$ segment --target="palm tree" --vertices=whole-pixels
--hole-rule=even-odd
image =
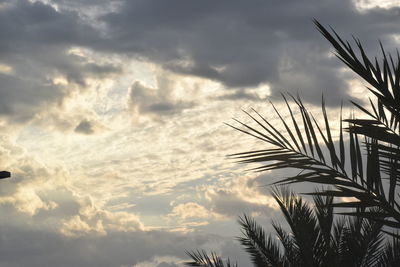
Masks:
[[[292,122],[286,122],[272,103],[272,105],[282,124],[278,127],[269,123],[267,119],[254,110],[254,114],[246,113],[257,125],[254,126],[237,121],[240,126],[228,125],[270,145],[262,150],[250,151],[229,155],[243,163],[262,163],[262,165],[253,169],[258,172],[270,170],[292,168],[301,170],[298,174],[276,182],[280,185],[304,182],[316,183],[334,187],[320,192],[313,192],[309,194],[336,197],[354,198],[354,201],[333,203],[334,207],[352,208],[347,210],[346,214],[375,220],[382,223],[390,229],[389,234],[400,228],[400,195],[397,190],[400,183],[400,56],[397,52],[396,60],[381,47],[383,55],[382,63],[368,58],[359,40],[354,38],[358,53],[353,49],[349,42],[345,41],[331,28],[332,33],[315,20],[317,28],[336,50],[336,56],[371,86],[366,88],[372,93],[374,99],[370,99],[370,108],[363,107],[359,104],[352,102],[368,119],[353,118],[345,120],[350,126],[343,131],[341,115],[338,146],[333,140],[324,100],[322,98],[322,113],[324,121],[324,127],[308,112],[300,97],[288,96],[293,102],[289,102],[286,95],[282,95]],[[345,149],[344,134],[348,134],[349,149]],[[286,134],[281,132],[281,128],[285,129]],[[347,154],[351,155],[349,159],[345,159]]]
[[[333,197],[314,196],[314,209],[309,204],[289,190],[284,189],[273,191],[273,196],[277,202],[291,231],[287,232],[281,225],[275,222],[271,223],[277,235],[267,235],[261,226],[253,219],[245,215],[238,219],[242,229],[243,237],[237,238],[249,254],[254,265],[259,266],[288,267],[292,266],[301,267],[322,266],[327,267],[344,266],[396,266],[386,264],[400,261],[400,253],[395,249],[399,248],[398,243],[388,243],[381,231],[382,223],[357,217],[352,218],[348,216],[335,220],[332,205]],[[188,253],[193,261],[186,264],[190,266],[200,266],[221,267],[225,266],[222,260],[214,252],[210,258],[203,250],[202,252]],[[227,259],[226,266],[231,266]]]

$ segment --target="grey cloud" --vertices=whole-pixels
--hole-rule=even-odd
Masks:
[[[352,34],[359,35],[369,47],[373,47],[372,54],[378,51],[377,38],[387,41],[389,47],[393,45],[389,38],[390,34],[399,32],[397,26],[400,19],[398,15],[400,9],[384,10],[376,10],[360,13],[350,0],[332,1],[288,1],[275,5],[267,1],[256,1],[251,4],[240,1],[230,1],[229,5],[212,1],[204,1],[190,2],[178,0],[165,3],[157,1],[126,1],[119,11],[104,16],[100,19],[108,24],[108,37],[115,41],[109,50],[136,54],[161,64],[166,68],[176,72],[214,79],[223,83],[229,87],[252,87],[264,82],[271,83],[274,93],[284,90],[295,92],[300,89],[306,91],[306,101],[320,102],[320,90],[326,90],[328,96],[337,96],[332,102],[347,95],[346,86],[338,69],[341,66],[337,59],[323,56],[330,49],[328,44],[316,31],[311,21],[313,17],[321,18],[322,22],[331,24],[348,38]],[[288,69],[282,69],[286,57],[293,66]],[[297,72],[297,81],[288,77]]]
[[[14,5],[9,8],[0,10],[0,35],[2,36],[1,45],[1,53],[20,52],[20,50],[34,49],[45,44],[48,47],[54,45],[68,45],[72,43],[76,45],[83,45],[94,41],[97,37],[92,27],[83,22],[75,12],[66,12],[62,13],[58,12],[51,6],[40,2],[36,2],[32,3],[28,1],[21,0],[17,0]]]
[[[193,103],[189,103],[173,99],[170,95],[172,89],[168,83],[169,82],[159,82],[159,89],[149,88],[137,81],[132,84],[130,89],[129,96],[129,101],[130,105],[133,109],[137,109],[140,114],[146,114],[146,113],[158,115],[169,115],[177,113],[186,108],[192,107]]]
[[[86,134],[89,135],[94,133],[95,131],[93,123],[85,119],[83,119],[76,127],[74,131],[78,133]]]
[[[17,0],[6,8],[0,9],[0,63],[12,66],[15,76],[3,77],[0,87],[0,112],[4,115],[11,116],[18,113],[18,120],[27,120],[42,109],[44,104],[61,103],[71,89],[52,85],[47,77],[58,74],[65,76],[68,81],[85,88],[85,78],[89,76],[101,77],[110,73],[121,72],[121,66],[88,62],[66,52],[70,47],[75,46],[88,48],[98,52],[111,53],[152,61],[174,72],[212,79],[220,82],[236,92],[226,94],[228,98],[252,97],[245,91],[264,82],[271,86],[273,96],[282,91],[301,92],[307,101],[319,103],[321,91],[325,92],[328,104],[339,104],[339,99],[347,97],[347,86],[342,80],[349,79],[338,70],[342,65],[335,58],[325,56],[331,48],[317,32],[310,21],[314,17],[320,18],[323,23],[332,25],[345,36],[356,35],[362,39],[372,55],[379,55],[377,39],[381,39],[390,51],[396,44],[389,34],[398,33],[399,7],[388,10],[376,9],[362,13],[358,12],[350,0],[330,1],[289,1],[274,5],[267,1],[256,1],[251,4],[240,1],[230,1],[229,5],[213,1],[200,1],[192,2],[173,0],[167,3],[152,0],[116,1],[106,5],[103,1],[75,1],[53,0],[61,9],[57,10],[51,6],[41,2],[32,3],[26,0]],[[141,105],[141,111],[156,114],[171,114],[185,108],[188,103],[180,103],[152,98],[152,102]],[[78,10],[101,10],[98,16],[87,17]],[[38,91],[38,95],[32,96],[30,91]]]
[[[24,121],[28,119],[43,105],[52,101],[60,100],[64,95],[63,89],[58,86],[50,84],[45,84],[38,81],[33,81],[29,78],[17,77],[13,75],[1,74],[0,72],[0,114],[4,116],[5,115],[11,116],[14,121]]]
[[[186,249],[208,248],[213,246],[207,240],[214,240],[221,243],[221,251],[226,255],[236,257],[244,254],[237,243],[232,242],[233,238],[224,238],[216,236],[192,234],[189,235],[159,231],[140,232],[111,232],[106,236],[89,236],[78,238],[66,238],[54,232],[35,229],[28,227],[14,226],[10,224],[2,224],[2,236],[0,243],[2,249],[0,253],[0,265],[5,267],[28,266],[58,266],[105,267],[130,266],[142,262],[151,262],[155,254],[159,256],[168,256],[186,260],[188,259],[185,253]],[[249,264],[246,257],[237,258],[244,267]]]
[[[232,93],[230,92],[222,96],[218,97],[218,99],[225,100],[234,100],[245,99],[255,101],[261,101],[260,97],[257,95],[253,93],[246,92],[245,90],[236,90],[236,91]]]
[[[226,215],[230,217],[235,218],[239,215],[246,213],[246,214],[250,214],[254,212],[258,212],[269,217],[275,217],[276,211],[268,206],[262,204],[252,203],[247,202],[240,198],[233,192],[228,189],[218,189],[215,193],[207,195],[210,199],[210,203],[212,206],[213,211],[222,214]]]
[[[45,105],[56,105],[61,103],[74,87],[67,87],[53,84],[51,78],[55,76],[63,76],[71,83],[78,85],[83,88],[85,84],[85,77],[90,76],[102,77],[105,75],[122,71],[119,66],[89,62],[68,53],[69,48],[73,46],[86,47],[98,39],[98,33],[89,25],[82,20],[77,13],[67,11],[63,13],[57,11],[52,7],[40,2],[30,3],[29,1],[17,0],[7,7],[0,10],[0,63],[8,65],[13,70],[8,75],[0,74],[0,114],[9,116],[15,121],[23,121],[31,119],[36,113],[42,111]]]

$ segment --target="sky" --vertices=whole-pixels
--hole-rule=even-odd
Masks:
[[[342,100],[346,109],[351,110],[349,98],[364,104],[366,97],[364,85],[335,58],[332,49],[315,28],[311,19],[316,18],[324,25],[330,25],[345,38],[359,37],[369,54],[380,56],[379,39],[391,53],[400,45],[400,2],[363,0],[242,1],[126,0],[0,0],[0,168],[12,172],[12,179],[0,180],[0,266],[107,266],[164,267],[181,266],[188,258],[184,250],[210,249],[244,266],[249,266],[249,260],[235,238],[241,234],[236,218],[244,213],[249,214],[271,232],[271,220],[280,220],[280,213],[266,185],[283,176],[284,172],[252,173],[244,166],[227,159],[225,155],[266,147],[223,123],[235,123],[232,118],[249,121],[242,110],[257,109],[274,123],[278,120],[268,102],[273,101],[279,110],[283,107],[281,93],[300,94],[306,106],[318,116],[322,93],[326,99],[330,116],[336,119]]]

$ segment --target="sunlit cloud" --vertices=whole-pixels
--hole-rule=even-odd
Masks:
[[[359,10],[364,11],[370,10],[376,8],[381,8],[388,9],[393,8],[400,7],[398,1],[394,0],[353,0],[356,6]]]

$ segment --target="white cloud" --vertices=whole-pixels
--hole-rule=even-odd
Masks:
[[[360,11],[364,11],[373,9],[378,8],[390,9],[391,8],[400,7],[400,5],[398,1],[396,0],[353,0],[356,6]]]

